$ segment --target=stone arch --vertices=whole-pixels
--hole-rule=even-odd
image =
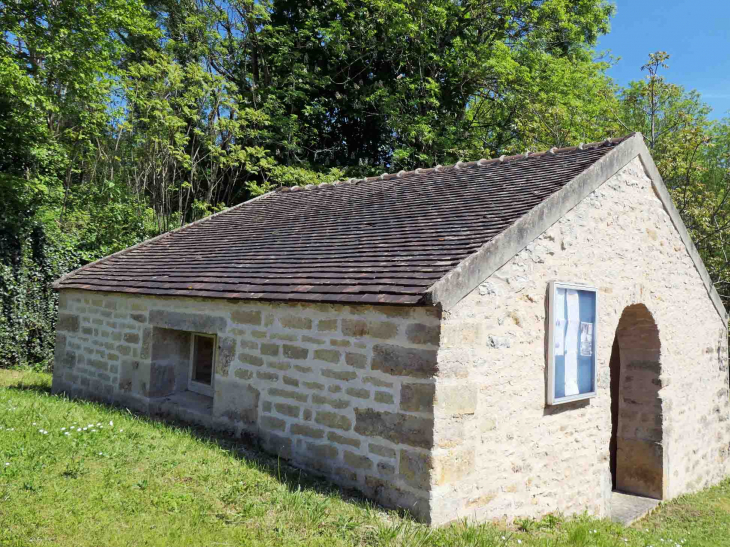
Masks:
[[[611,470],[614,490],[660,499],[664,491],[663,440],[661,386],[661,344],[657,325],[652,314],[644,304],[634,304],[625,308],[618,323],[610,361],[612,432],[610,450]]]

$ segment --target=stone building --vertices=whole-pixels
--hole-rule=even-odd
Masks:
[[[728,473],[730,437],[726,313],[639,134],[594,144],[304,188],[281,189],[90,264],[57,281],[60,299],[53,391],[127,406],[142,412],[169,415],[258,438],[265,449],[388,505],[408,508],[421,520],[439,525],[464,516],[481,520],[539,516],[552,512],[610,515],[613,490],[664,500],[718,482]]]

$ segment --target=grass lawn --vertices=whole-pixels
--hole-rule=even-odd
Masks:
[[[86,545],[91,546],[156,545],[194,546],[273,545],[339,546],[368,545],[436,547],[467,546],[635,546],[674,547],[730,545],[730,481],[696,495],[687,496],[663,505],[659,511],[630,529],[586,517],[566,520],[550,516],[539,522],[525,521],[511,528],[460,523],[434,531],[394,512],[385,510],[225,438],[206,435],[204,431],[157,422],[97,404],[77,402],[50,395],[50,375],[23,371],[0,370],[0,545]]]

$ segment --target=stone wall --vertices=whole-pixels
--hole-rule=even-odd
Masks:
[[[259,436],[265,448],[305,468],[320,472],[342,484],[354,486],[387,505],[408,507],[424,520],[429,518],[429,485],[414,466],[432,448],[434,375],[440,331],[438,310],[420,308],[260,303],[186,298],[162,298],[65,290],[61,291],[53,391],[129,406],[143,412],[167,412],[219,428]],[[173,397],[186,389],[186,374],[190,332],[217,334],[218,343],[212,407],[185,407],[187,400],[200,400],[200,396],[178,399]]]
[[[583,513],[606,516],[609,510],[611,485],[609,458],[611,415],[609,360],[619,320],[627,306],[644,303],[657,326],[661,343],[660,364],[664,498],[714,484],[730,471],[728,463],[729,429],[727,329],[710,299],[695,267],[637,158],[596,190],[443,316],[436,387],[436,416],[433,453],[409,464],[431,471],[433,522],[442,523],[461,517],[488,519],[539,517],[549,512]],[[597,335],[597,396],[591,400],[546,407],[546,369],[547,289],[549,280],[585,283],[599,288]]]

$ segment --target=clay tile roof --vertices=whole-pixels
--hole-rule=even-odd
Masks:
[[[324,185],[281,189],[92,263],[60,279],[54,287],[139,294],[293,301],[423,304],[426,290],[470,255],[608,153],[627,137],[574,147],[458,164]]]

